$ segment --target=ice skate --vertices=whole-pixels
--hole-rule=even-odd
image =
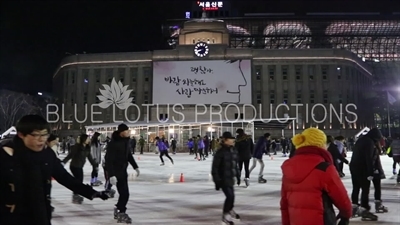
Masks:
[[[355,218],[360,217],[361,215],[362,210],[360,206],[356,205],[353,204],[353,208],[352,217]]]
[[[244,180],[246,188],[250,185],[249,180],[249,178],[245,178]]]
[[[172,160],[171,161],[171,162],[174,166],[174,161]]]
[[[107,194],[109,198],[114,198],[116,191],[113,189],[109,189],[111,190],[106,190],[106,194]]]
[[[375,212],[378,213],[386,213],[388,212],[388,208],[383,205],[382,206],[382,202],[383,201],[377,200],[375,202]]]
[[[127,215],[129,214],[123,213],[118,213],[117,216],[117,223],[121,223],[130,224],[132,223],[132,219]]]
[[[258,182],[259,183],[267,183],[267,180],[263,178],[262,174],[260,177],[259,175]]]
[[[118,219],[118,212],[119,212],[117,208],[115,206],[113,211],[114,219]]]
[[[161,162],[160,166],[164,166],[166,164],[162,163]]]
[[[230,212],[231,218],[236,220],[240,220],[241,219],[239,215],[240,214],[238,214],[232,209]]]
[[[72,203],[77,204],[82,204],[83,200],[84,199],[80,196],[75,194],[72,196]]]
[[[364,210],[361,214],[361,220],[364,221],[376,221],[378,220],[378,216],[375,215],[368,210]]]
[[[222,217],[222,225],[234,225],[234,221],[233,223],[232,218],[230,214],[228,212],[226,215],[225,213]]]

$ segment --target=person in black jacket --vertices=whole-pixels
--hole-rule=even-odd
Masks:
[[[26,115],[19,120],[16,126],[17,136],[12,140],[2,144],[0,151],[0,224],[9,225],[50,225],[52,216],[50,193],[51,191],[51,178],[53,177],[57,182],[71,190],[91,200],[94,198],[101,198],[104,200],[108,198],[104,192],[98,192],[88,185],[86,185],[69,174],[64,168],[61,162],[56,156],[53,150],[45,146],[50,130],[47,122],[43,117],[36,115]]]
[[[240,216],[233,210],[234,206],[234,198],[235,200],[234,190],[235,178],[237,184],[240,185],[240,178],[238,166],[237,153],[236,149],[234,147],[234,141],[235,139],[230,132],[224,132],[222,138],[221,144],[221,148],[215,153],[213,160],[211,173],[215,184],[215,188],[218,192],[221,188],[225,195],[226,199],[223,208],[223,212],[222,221],[226,224],[233,224],[232,219],[240,219]]]
[[[246,187],[250,186],[249,185],[249,179],[250,173],[249,166],[251,157],[252,159],[252,154],[254,146],[251,136],[245,134],[243,129],[237,129],[236,134],[237,132],[237,135],[235,145],[236,150],[237,148],[239,159],[238,158],[239,170],[239,177],[241,176],[241,172],[244,164],[245,174],[245,179],[244,179]]]
[[[365,135],[359,138],[356,142],[353,151],[353,153],[350,164],[350,170],[352,179],[353,189],[351,199],[352,197],[353,209],[353,215],[356,216],[361,215],[363,220],[368,220],[375,221],[379,218],[370,212],[369,197],[369,192],[372,179],[373,181],[375,168],[374,167],[374,157],[376,157],[377,152],[375,149],[375,147],[382,137],[381,133],[378,128],[373,128]],[[361,188],[361,203],[359,206],[359,194]]]
[[[259,137],[259,138],[255,146],[253,153],[253,163],[251,168],[250,169],[250,174],[252,171],[256,166],[257,162],[259,162],[260,166],[260,170],[258,178],[258,182],[261,183],[265,183],[268,181],[267,180],[263,178],[264,164],[262,157],[266,152],[266,143],[267,145],[269,138],[270,140],[270,135],[269,133],[265,133],[263,136]]]
[[[83,182],[84,175],[83,170],[83,168],[86,162],[86,158],[87,158],[95,170],[98,170],[98,165],[94,160],[92,156],[91,156],[89,143],[90,141],[89,137],[85,134],[81,134],[79,137],[79,143],[77,143],[71,147],[71,149],[68,154],[63,160],[63,164],[66,164],[70,159],[71,161],[70,166],[70,170],[74,177],[80,181]],[[74,192],[72,198],[72,202],[77,204],[81,204],[83,200],[83,197],[79,196],[76,192]]]
[[[109,177],[109,181],[112,185],[116,185],[119,194],[119,198],[117,203],[114,209],[114,219],[117,219],[117,223],[131,223],[132,221],[130,217],[126,213],[126,206],[129,199],[129,195],[128,178],[127,169],[128,163],[132,165],[133,169],[137,171],[136,172],[138,177],[140,173],[139,168],[136,162],[131,153],[130,144],[130,131],[128,126],[124,124],[120,124],[117,131],[112,134],[112,139],[108,145],[107,150],[105,157],[105,168]]]
[[[327,137],[328,151],[332,156],[333,162],[336,169],[337,170],[340,177],[344,177],[344,175],[341,171],[341,166],[340,168],[339,162],[342,162],[346,164],[349,164],[348,160],[341,154],[340,154],[339,150],[337,146],[334,142],[334,140],[333,136],[328,135]]]

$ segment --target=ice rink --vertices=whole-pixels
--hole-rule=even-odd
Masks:
[[[147,153],[143,155],[135,154],[134,156],[140,168],[141,173],[139,177],[129,176],[130,200],[127,206],[127,212],[132,219],[134,225],[193,225],[204,225],[221,224],[221,216],[224,197],[222,191],[215,191],[210,174],[212,155],[205,161],[197,161],[186,153],[180,153],[176,155],[171,155],[175,162],[175,166],[165,159],[166,166],[160,166],[159,156],[153,153]],[[287,159],[278,154],[272,158],[264,156],[265,168],[263,177],[269,181],[265,184],[257,184],[257,177],[259,166],[254,170],[251,179],[250,187],[246,188],[242,186],[234,188],[236,192],[235,211],[242,216],[242,220],[236,224],[259,225],[281,225],[279,208],[281,175],[280,167],[283,161]],[[72,193],[67,189],[53,181],[52,197],[55,210],[53,216],[52,225],[104,225],[117,224],[113,217],[113,208],[118,198],[118,194],[112,199],[105,201],[98,199],[92,201],[85,199],[82,205],[71,204]],[[381,156],[382,161],[387,177],[383,182],[382,199],[385,206],[389,207],[389,213],[379,215],[379,222],[363,222],[358,218],[352,219],[350,224],[391,224],[396,225],[400,224],[400,186],[396,186],[394,177],[392,173],[392,159],[386,156]],[[351,183],[348,168],[345,164],[345,171],[346,177],[342,180],[351,194]],[[85,182],[90,183],[91,165],[87,162],[85,168]],[[99,178],[104,181],[103,172],[101,168]],[[370,198],[373,203],[373,188],[371,188]],[[134,174],[132,167],[128,167],[128,173]],[[181,172],[184,177],[184,182],[180,182]],[[97,190],[103,190],[101,185]],[[65,166],[69,172],[69,165]]]

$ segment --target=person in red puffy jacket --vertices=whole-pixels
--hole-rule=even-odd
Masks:
[[[325,133],[316,128],[310,128],[293,137],[292,141],[296,148],[296,152],[294,156],[283,163],[282,168],[283,175],[281,193],[281,201],[280,201],[282,220],[282,225],[336,225],[339,219],[339,225],[348,224],[352,214],[352,205],[345,188],[338,174],[333,162],[332,157],[326,149],[327,139]],[[339,210],[339,214],[336,217],[333,207],[334,204]]]

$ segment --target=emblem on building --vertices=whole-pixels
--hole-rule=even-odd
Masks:
[[[101,95],[97,95],[97,98],[101,101],[98,106],[104,109],[108,108],[110,105],[114,105],[120,109],[123,110],[128,108],[132,103],[133,97],[130,97],[131,92],[133,91],[132,89],[128,90],[128,85],[123,86],[122,82],[120,80],[117,84],[114,77],[110,85],[104,84],[103,85],[104,89],[99,88]]]

